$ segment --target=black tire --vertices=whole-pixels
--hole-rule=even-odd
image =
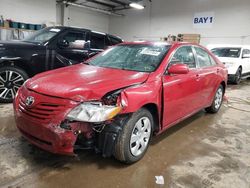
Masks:
[[[116,159],[124,163],[130,164],[138,161],[143,157],[147,150],[152,136],[153,128],[153,119],[152,115],[147,109],[143,108],[133,114],[130,118],[124,126],[123,124],[123,128],[118,138],[115,146],[115,150],[114,155]],[[149,119],[150,123],[150,134],[148,131],[149,137],[145,148],[145,144],[144,147],[143,152],[139,154],[136,156],[132,154],[131,143],[133,143],[134,142],[130,142],[132,138],[131,136],[135,134],[136,128],[136,123],[140,121],[140,119],[143,123],[143,119],[144,117],[147,122]],[[136,133],[139,134],[139,131]],[[145,141],[144,139],[141,140]],[[142,149],[142,144],[141,147]]]
[[[233,84],[237,85],[240,84],[242,77],[242,71],[241,67],[239,67],[235,75],[234,74]]]
[[[218,89],[216,91],[212,104],[210,107],[204,109],[209,113],[217,113],[219,110],[221,106],[223,101],[224,92],[224,88],[221,84]],[[222,95],[219,102],[220,102],[218,106],[218,102],[217,104],[218,101],[216,100],[219,100],[217,95],[219,91],[220,92],[221,92]]]
[[[0,67],[0,102],[3,103],[11,103],[13,100],[17,91],[24,82],[29,78],[26,72],[23,70],[17,67],[11,66],[3,66],[5,67]]]

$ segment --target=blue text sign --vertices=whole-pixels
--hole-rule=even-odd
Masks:
[[[196,28],[212,28],[214,21],[214,12],[203,12],[199,13],[195,13],[193,19],[193,27]]]

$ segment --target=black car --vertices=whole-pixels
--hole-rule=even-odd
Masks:
[[[107,34],[79,28],[65,27],[49,27],[36,32],[22,41],[0,42],[0,102],[11,102],[15,95],[18,89],[28,78],[33,76],[38,73],[54,69],[79,63],[96,54],[102,51],[109,46],[117,44],[123,41],[118,37]]]

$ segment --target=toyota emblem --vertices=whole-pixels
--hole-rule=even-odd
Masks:
[[[31,106],[34,102],[34,100],[35,102],[34,97],[30,96],[28,98],[27,96],[25,103],[27,106]]]

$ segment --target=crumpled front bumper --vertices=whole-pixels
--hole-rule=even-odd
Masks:
[[[68,155],[74,155],[74,145],[76,141],[77,137],[74,130],[67,130],[60,127],[60,125],[64,119],[66,115],[71,108],[76,105],[70,101],[66,101],[62,99],[56,99],[52,97],[45,96],[41,96],[40,94],[21,88],[22,92],[19,92],[18,96],[15,99],[13,104],[14,106],[15,119],[17,127],[25,138],[30,142],[38,147],[53,153]],[[58,109],[52,112],[52,105],[50,110],[43,109],[42,113],[39,111],[41,107],[45,107],[41,105],[45,101],[49,104],[57,104],[59,105]],[[35,98],[34,107],[26,107],[24,102],[27,96],[31,96]]]
[[[75,155],[75,150],[80,149],[88,149],[92,148],[102,153],[103,156],[107,157],[113,154],[115,143],[121,129],[121,125],[124,125],[128,118],[128,114],[118,116],[113,121],[102,123],[103,128],[101,132],[96,133],[93,129],[93,124],[85,122],[71,122],[65,119],[67,114],[79,103],[65,99],[57,98],[44,95],[31,91],[23,87],[21,87],[19,92],[13,103],[14,107],[15,119],[17,128],[18,128],[23,136],[31,143],[43,149],[52,153],[67,155]],[[35,102],[30,106],[25,105],[25,100],[30,96],[34,98]]]
[[[40,125],[28,122],[23,119],[19,118],[16,119],[17,126],[20,131],[25,138],[30,142],[38,147],[50,152],[53,153],[68,155],[74,155],[74,145],[77,137],[73,133],[73,132],[61,130],[58,126],[40,126]]]

